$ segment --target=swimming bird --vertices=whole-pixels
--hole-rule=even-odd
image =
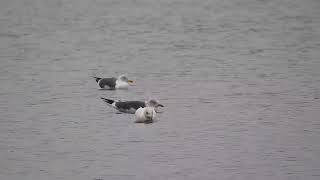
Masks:
[[[138,109],[135,113],[135,123],[151,123],[155,120],[156,116],[156,112],[154,107],[146,107],[142,108],[142,107]]]
[[[129,87],[129,83],[133,83],[133,81],[128,79],[127,76],[123,75],[121,75],[117,78],[113,77],[109,78],[102,78],[94,76],[95,79],[100,88],[105,89],[115,90],[116,89],[127,89]]]
[[[150,100],[144,102],[142,101],[117,101],[109,99],[103,98],[101,96],[101,99],[105,102],[109,104],[114,108],[120,111],[121,112],[133,114],[135,113],[137,109],[147,107],[153,107],[155,110],[156,112],[158,109],[158,107],[164,107],[163,105],[158,102],[158,101],[154,99],[150,99]]]

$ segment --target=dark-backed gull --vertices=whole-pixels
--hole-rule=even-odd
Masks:
[[[94,76],[95,79],[100,88],[105,89],[109,89],[113,90],[118,89],[127,89],[129,85],[129,83],[133,83],[133,81],[128,79],[125,75],[121,75],[117,78],[113,77],[109,78],[102,78]]]
[[[163,105],[158,102],[158,101],[154,99],[150,99],[150,100],[144,102],[142,101],[117,101],[109,99],[103,98],[101,98],[103,101],[109,104],[113,107],[121,112],[134,114],[138,108],[139,109],[141,106],[142,108],[147,107],[151,107],[155,108],[155,111],[159,110],[158,109],[158,107],[164,107]]]

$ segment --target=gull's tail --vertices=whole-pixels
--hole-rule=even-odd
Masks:
[[[100,79],[103,79],[95,76],[91,76],[94,78],[95,78],[96,82],[98,83]]]
[[[112,100],[101,97],[102,100],[107,103],[112,105],[114,102],[114,100]]]

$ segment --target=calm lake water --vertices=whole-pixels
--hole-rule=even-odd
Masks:
[[[143,180],[195,180],[263,180],[278,179],[289,180],[299,179],[320,180],[320,0],[235,0],[231,1],[217,0],[95,0],[91,1],[79,0],[2,0],[0,6],[0,180],[93,180],[98,179]],[[165,107],[158,115],[159,120],[152,124],[135,124],[133,114],[119,114],[100,100],[100,97],[127,100],[145,100],[155,96]],[[115,76],[126,73],[136,83],[129,90],[109,91],[99,90],[92,76]]]

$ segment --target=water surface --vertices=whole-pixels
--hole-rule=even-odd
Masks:
[[[77,0],[7,0],[0,3],[0,179],[30,180],[39,179],[87,180],[98,179],[151,179],[155,180],[172,179],[176,180],[211,179],[228,180],[311,179],[318,180],[320,175],[320,60],[320,2],[316,0],[297,1],[281,0],[237,0],[233,1],[149,0],[122,1],[100,0],[91,1]],[[119,114],[101,101],[100,97],[127,100],[142,100],[152,97],[158,98],[165,106],[156,123],[146,125],[133,123],[134,117],[129,114]],[[100,91],[91,76],[111,76],[123,73],[136,80],[136,84],[128,90],[114,91]]]

